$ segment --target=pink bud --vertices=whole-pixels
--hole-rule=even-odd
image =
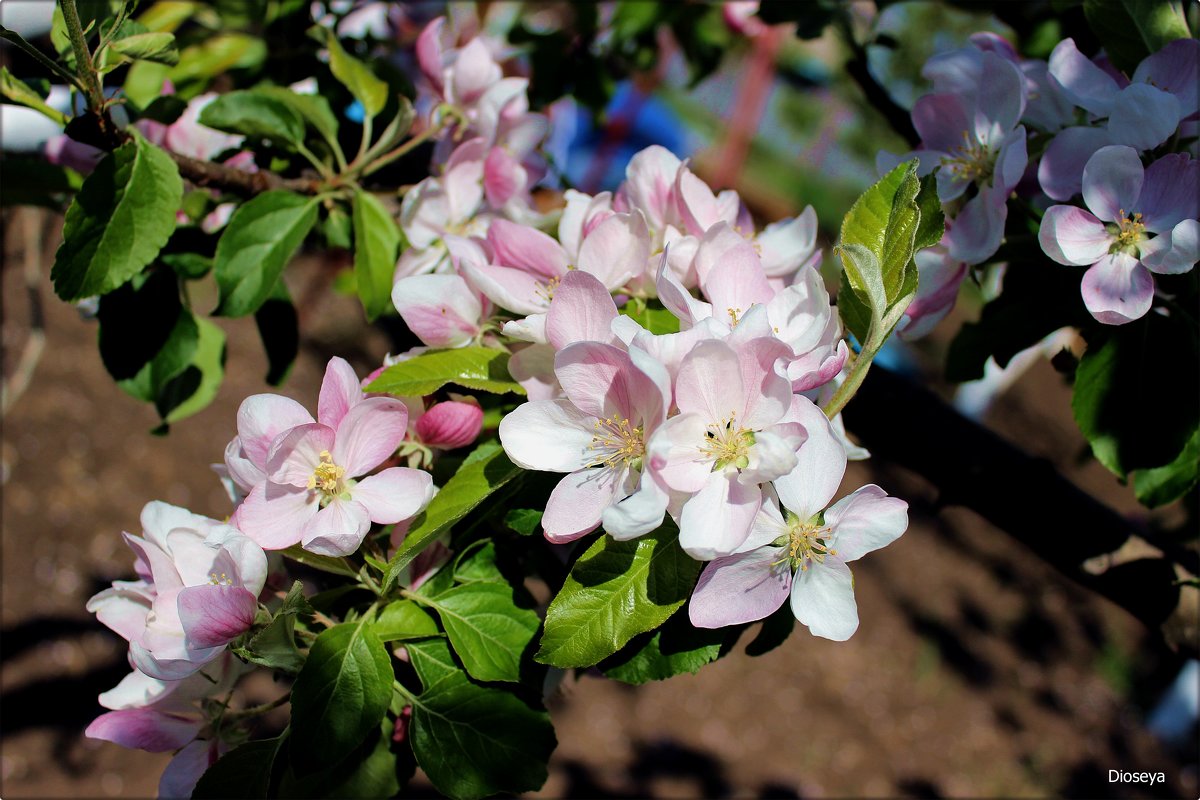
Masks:
[[[448,401],[435,404],[416,423],[416,433],[421,442],[431,447],[448,450],[466,446],[475,440],[482,428],[483,410],[477,405],[464,402]]]

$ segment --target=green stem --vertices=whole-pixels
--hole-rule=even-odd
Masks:
[[[104,106],[103,92],[83,30],[74,0],[60,0],[60,5],[70,41],[76,57],[77,75],[84,91],[88,98],[89,108],[99,114]]]
[[[226,711],[223,715],[223,719],[229,721],[235,721],[251,717],[259,716],[283,705],[290,701],[290,692],[278,698],[267,703],[245,709],[232,711]]]
[[[850,372],[845,380],[839,387],[824,409],[827,418],[832,419],[839,413],[853,397],[860,387],[879,348],[869,349],[865,346],[856,357]]]
[[[461,112],[452,107],[442,106],[444,112],[436,124],[432,125],[420,134],[408,140],[394,149],[379,156],[364,165],[356,167],[352,164],[346,177],[364,176],[368,175],[404,156],[422,144],[436,137],[454,121],[462,118]]]
[[[373,117],[365,114],[363,123],[361,140],[359,149],[354,161],[357,163],[363,161],[369,149],[373,131]]]
[[[316,168],[323,178],[327,180],[333,177],[334,174],[326,164],[315,156],[306,146],[298,142],[296,144],[297,151]]]
[[[0,37],[16,46],[44,67],[60,77],[82,92],[83,87],[77,76],[47,56],[20,36],[6,28],[0,25]]]

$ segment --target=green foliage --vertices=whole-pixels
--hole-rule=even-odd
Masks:
[[[302,582],[295,581],[274,617],[265,627],[254,633],[244,645],[232,648],[234,653],[249,662],[291,674],[299,673],[306,658],[296,645],[294,633],[297,616],[312,616],[313,610],[304,596]]]
[[[268,359],[268,370],[264,380],[271,385],[278,386],[285,380],[299,352],[299,338],[298,315],[284,283],[280,279],[270,295],[254,313],[256,325]]]
[[[180,56],[176,47],[175,38],[171,33],[146,31],[124,36],[113,41],[108,47],[122,55],[135,60],[143,60],[170,65],[178,64]]]
[[[631,318],[652,334],[659,335],[679,332],[679,319],[656,300],[639,307],[634,307],[632,303],[622,309],[622,313]]]
[[[277,797],[302,799],[337,798],[370,800],[395,796],[399,792],[400,784],[397,773],[397,757],[392,748],[393,721],[386,717],[371,730],[359,746],[337,764],[307,775],[293,763],[279,775]],[[235,793],[226,796],[240,796]]]
[[[383,110],[388,101],[389,91],[387,83],[374,75],[367,65],[347,53],[342,47],[334,33],[323,27],[314,28],[329,49],[330,61],[330,68],[335,78],[345,86],[355,98],[361,102],[368,116],[373,117]]]
[[[272,86],[261,86],[251,90],[257,95],[275,100],[289,107],[297,114],[326,142],[336,146],[339,126],[327,99],[319,95],[302,95],[282,87]]]
[[[143,270],[165,245],[175,227],[175,215],[182,197],[182,182],[174,163],[166,153],[137,136],[106,157],[86,180],[67,212],[63,232],[63,242],[57,252],[51,274],[56,294],[68,302],[110,292]]]
[[[544,512],[536,509],[512,509],[505,513],[504,524],[513,531],[525,536],[533,535],[538,529]]]
[[[204,318],[196,318],[198,338],[192,356],[182,372],[164,386],[155,403],[158,412],[164,423],[158,432],[166,432],[166,426],[201,411],[213,401],[223,380],[226,351],[226,336],[218,326]]]
[[[403,396],[418,396],[431,394],[447,384],[455,384],[470,389],[498,394],[508,393],[525,394],[524,389],[512,379],[508,371],[509,353],[493,348],[474,346],[448,350],[430,351],[388,367],[367,387],[367,391]]]
[[[1176,39],[1187,38],[1191,35],[1180,3],[1169,0],[1084,0],[1083,9],[1088,23],[1102,43],[1109,58],[1116,67],[1131,75],[1141,60]]]
[[[916,176],[916,159],[899,165],[861,195],[844,218],[841,229],[841,248],[857,244],[867,249],[877,260],[882,292],[877,295],[887,302],[883,308],[878,309],[880,315],[899,299],[907,270],[916,270],[911,258],[918,247],[917,238],[919,228],[924,247],[940,240],[942,226],[933,218],[922,225],[922,205],[917,202],[922,183]],[[864,272],[865,267],[859,258],[845,268],[852,288],[864,299],[869,301],[876,293],[871,283],[876,276]],[[932,201],[924,200],[926,210],[936,209],[936,195]]]
[[[13,76],[6,67],[0,67],[0,95],[15,103],[34,109],[61,125],[66,123],[66,117],[60,112],[46,104],[43,96],[27,84]]]
[[[323,631],[314,643],[293,687],[292,696],[293,727],[289,746],[293,768],[302,776],[335,764],[357,748],[372,730],[378,726],[388,708],[394,680],[390,656],[365,619],[341,624]]]
[[[231,797],[254,799],[270,797],[273,769],[278,752],[284,740],[283,736],[269,739],[245,742],[224,755],[203,773],[192,794],[193,800],[220,800]]]
[[[381,641],[404,641],[440,635],[440,631],[432,617],[417,604],[411,600],[404,599],[392,602],[381,610],[373,624],[373,631]]]
[[[684,614],[675,614],[660,628],[652,633],[636,637],[618,653],[601,663],[600,667],[606,676],[625,683],[639,685],[650,681],[663,680],[683,673],[694,674],[702,667],[720,657],[740,632],[739,628],[706,629],[694,627]]]
[[[426,599],[422,601],[437,611],[452,645],[469,674],[478,681],[520,682],[522,657],[532,641],[541,621],[533,610],[520,608],[514,602],[513,589],[505,583],[480,581],[458,586],[434,599]]]
[[[1200,412],[1194,399],[1200,394],[1200,377],[1193,362],[1180,364],[1178,356],[1181,349],[1194,344],[1196,332],[1186,319],[1152,313],[1123,326],[1101,326],[1088,336],[1088,347],[1077,368],[1072,405],[1077,423],[1099,461],[1123,479],[1130,470],[1166,467],[1177,459],[1195,433]]]
[[[446,642],[438,638],[407,644],[410,660],[423,686],[423,692],[413,700],[410,733],[415,758],[437,790],[456,800],[471,800],[498,793],[517,793],[539,789],[548,777],[547,762],[557,742],[548,714],[509,692],[474,683],[456,663]]]
[[[440,490],[423,513],[416,518],[405,538],[389,562],[384,577],[384,590],[391,586],[403,571],[421,551],[498,489],[519,474],[521,470],[510,461],[496,442],[488,442],[476,448],[455,474]]]
[[[676,529],[665,527],[649,535],[628,541],[618,541],[606,535],[601,535],[575,563],[562,588],[548,608],[544,633],[536,659],[542,663],[563,668],[592,666],[616,652],[635,636],[658,627],[683,605],[693,589],[702,565],[685,554],[678,545]]]
[[[268,191],[240,206],[234,213],[218,242],[214,263],[214,270],[220,291],[220,302],[216,314],[235,317],[253,313],[270,297],[283,270],[316,221],[318,202],[316,198],[306,197],[285,191]]]
[[[1200,430],[1194,432],[1177,458],[1168,465],[1156,468],[1140,470],[1134,473],[1134,488],[1138,501],[1151,508],[1167,504],[1183,496],[1200,481]]]
[[[367,192],[359,190],[354,193],[352,207],[354,238],[354,268],[357,291],[369,320],[373,320],[392,307],[391,294],[398,251],[402,240],[402,233],[393,216],[375,196]]]
[[[250,90],[240,90],[219,95],[200,112],[199,124],[222,131],[258,138],[269,139],[278,146],[293,146],[304,141],[305,129],[304,119],[293,106],[274,95]]]

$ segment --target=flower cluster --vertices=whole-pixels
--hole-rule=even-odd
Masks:
[[[1044,252],[1060,264],[1090,266],[1081,286],[1085,306],[1100,323],[1119,324],[1141,317],[1150,307],[1154,290],[1150,273],[1171,274],[1189,271],[1197,259],[1197,171],[1189,154],[1169,151],[1167,143],[1192,130],[1200,117],[1195,76],[1200,43],[1193,39],[1179,39],[1143,60],[1129,80],[1102,58],[1087,60],[1070,38],[1059,43],[1047,61],[1021,58],[1007,41],[991,33],[972,35],[969,46],[935,56],[922,69],[933,89],[913,107],[912,122],[922,141],[917,151],[922,175],[936,171],[938,193],[948,219],[943,243],[917,256],[920,279],[918,298],[909,309],[903,333],[909,337],[922,335],[950,310],[967,268],[991,260],[1002,242],[1011,194],[1025,196],[1036,209],[1082,196],[1087,211],[1072,205],[1052,205],[1045,213],[1039,237]],[[879,168],[891,167],[901,159],[880,152]]]

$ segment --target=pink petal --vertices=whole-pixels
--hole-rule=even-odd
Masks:
[[[1095,318],[1102,323],[1114,325],[1124,324],[1142,317],[1150,308],[1154,289],[1151,274],[1133,256],[1120,252],[1102,257],[1086,272],[1082,280],[1081,289],[1085,305]]]
[[[187,745],[174,756],[164,769],[159,781],[158,798],[190,798],[203,773],[216,762],[220,756],[229,747],[218,740],[196,740]]]
[[[565,251],[552,237],[531,227],[514,223],[504,219],[495,219],[488,230],[487,239],[493,250],[495,265],[521,269],[540,277],[544,280],[562,276],[568,265]]]
[[[1114,143],[1131,146],[1139,151],[1153,149],[1168,139],[1175,131],[1182,116],[1180,102],[1174,95],[1148,84],[1134,83],[1118,93],[1112,107],[1108,122],[1108,129]]]
[[[621,288],[629,281],[644,272],[650,255],[650,238],[643,216],[637,212],[630,214],[614,214],[605,219],[590,232],[580,246],[577,268],[595,275],[605,287],[611,291]]]
[[[700,449],[706,440],[707,423],[702,415],[684,413],[671,418],[658,427],[647,444],[650,468],[666,487],[676,491],[690,494],[699,491],[709,479],[714,461]]]
[[[836,503],[825,512],[825,525],[831,528],[837,557],[846,563],[855,560],[867,553],[881,548],[896,540],[904,533],[908,526],[907,503],[897,498],[890,497],[878,486],[871,484],[859,489]]]
[[[301,546],[310,552],[334,557],[350,555],[358,549],[370,528],[371,520],[367,509],[360,503],[354,500],[345,501],[339,498],[334,500],[312,517],[302,532]]]
[[[418,37],[415,48],[418,61],[421,71],[437,92],[441,93],[443,88],[443,50],[441,42],[442,33],[446,22],[445,17],[437,17],[426,26]]]
[[[127,709],[107,712],[94,720],[85,731],[86,737],[113,742],[124,747],[144,750],[150,752],[168,752],[182,747],[194,739],[203,727],[204,721],[197,719],[187,719],[149,709]]]
[[[1200,60],[1200,42],[1193,38],[1183,38],[1171,42],[1141,61],[1133,76],[1133,83],[1147,83],[1174,94],[1181,104],[1181,116],[1187,117],[1200,110],[1196,77]]]
[[[634,409],[640,405],[640,400],[650,389],[644,375],[635,370],[627,353],[611,345],[588,341],[572,344],[558,353],[555,359],[555,372],[568,398],[584,413],[601,418],[614,416],[631,421],[636,415]]]
[[[739,345],[736,350],[742,386],[746,395],[737,415],[741,425],[753,429],[762,429],[778,421],[787,411],[791,403],[792,393],[790,383],[775,367],[780,361],[791,357],[791,350],[786,344],[774,338],[756,338]]]
[[[1093,264],[1107,253],[1113,241],[1112,236],[1094,215],[1075,206],[1057,205],[1047,210],[1043,217],[1039,233],[1039,241],[1045,254],[1060,264],[1078,266]]]
[[[391,294],[394,305],[409,328],[426,346],[438,348],[454,348],[469,344],[479,333],[482,320],[482,306],[478,296],[459,275],[447,274],[430,274],[403,278],[395,283]]]
[[[922,148],[944,154],[952,153],[964,144],[963,133],[974,131],[973,117],[967,108],[964,100],[959,95],[945,94],[934,94],[921,97],[913,106],[912,117],[913,124],[921,138]]]
[[[709,423],[723,423],[733,417],[739,417],[743,414],[747,400],[742,381],[742,369],[738,354],[724,342],[716,340],[705,340],[697,343],[682,361],[676,381],[676,403],[682,413],[695,412]]]
[[[626,169],[626,180],[623,186],[624,195],[628,198],[630,206],[643,212],[651,226],[658,230],[674,219],[674,202],[673,189],[677,174],[681,166],[680,160],[668,150],[658,145],[652,145],[637,153],[630,161]]]
[[[1082,190],[1085,203],[1097,218],[1105,222],[1115,222],[1132,213],[1137,206],[1144,179],[1144,168],[1134,148],[1121,145],[1111,145],[1099,149],[1088,161],[1083,173]]]
[[[994,122],[1003,130],[1008,131],[1016,127],[1025,109],[1026,99],[1024,76],[1015,63],[991,52],[986,52],[983,57],[977,102],[977,106],[989,122]]]
[[[483,410],[478,404],[464,402],[448,401],[435,404],[416,423],[416,432],[420,441],[428,446],[449,450],[467,446],[476,440],[482,428]]]
[[[549,288],[550,279],[521,269],[492,265],[465,265],[463,272],[473,285],[500,307],[517,313],[526,315],[547,312],[552,294]]]
[[[355,477],[365,474],[393,455],[407,432],[408,410],[403,401],[393,398],[373,397],[365,400],[352,408],[339,425],[332,453],[334,463],[345,468],[347,477]]]
[[[603,511],[615,501],[621,483],[620,476],[612,467],[593,467],[570,473],[560,480],[548,499],[542,523],[545,536],[550,542],[559,543],[572,541],[595,529],[600,523]]]
[[[690,620],[695,627],[716,628],[764,619],[783,605],[790,593],[792,580],[790,568],[786,563],[776,563],[784,552],[780,548],[764,547],[749,552],[718,558],[706,565],[691,597],[688,610]]]
[[[555,350],[548,344],[534,344],[515,351],[510,359],[508,366],[510,374],[513,378],[526,392],[529,401],[555,399],[561,397],[562,392],[554,372]]]
[[[539,400],[522,404],[502,419],[499,428],[499,436],[506,453],[513,462],[526,469],[556,472],[573,472],[586,466],[592,459],[591,443],[595,430],[596,417],[579,410],[568,400]]]
[[[334,357],[328,362],[321,387],[318,403],[318,422],[336,430],[341,421],[352,407],[364,398],[361,384],[353,368],[341,357]]]
[[[1038,167],[1038,181],[1044,192],[1054,200],[1067,201],[1081,192],[1083,170],[1088,161],[1097,150],[1112,143],[1108,132],[1105,128],[1082,127],[1071,127],[1059,132],[1053,139],[1043,154]]]
[[[231,521],[247,536],[267,550],[284,549],[301,541],[301,531],[310,519],[318,512],[319,506],[317,496],[305,488],[275,484],[268,481],[255,487],[239,507]]]
[[[312,415],[297,402],[289,398],[271,394],[258,394],[246,398],[240,405],[237,415],[238,437],[248,459],[259,469],[265,469],[271,445],[278,435],[296,426],[314,422]]]
[[[691,172],[686,166],[682,166],[676,175],[675,195],[678,212],[688,234],[701,237],[713,226],[722,221],[731,222],[723,213],[717,198],[707,184]]]
[[[798,467],[789,474],[775,480],[774,485],[783,505],[804,521],[823,510],[836,493],[846,470],[847,458],[845,450],[832,426],[820,408],[806,398],[797,397],[792,407],[790,418],[796,419],[805,429],[806,437],[797,452]]]
[[[730,325],[735,325],[735,318],[749,311],[752,305],[768,303],[775,295],[769,284],[761,262],[751,243],[722,223],[707,231],[697,250],[695,262],[704,295],[713,304],[714,314]]]
[[[95,595],[87,602],[87,610],[95,614],[100,622],[128,641],[132,641],[141,637],[146,625],[146,620],[151,608],[151,600],[141,592],[130,591],[114,586]]]
[[[275,483],[306,488],[314,470],[322,462],[321,453],[332,451],[336,437],[333,429],[320,423],[310,423],[292,428],[276,440],[267,459],[266,470],[269,479]]]
[[[223,646],[253,626],[257,603],[256,596],[240,586],[224,585],[204,585],[185,588],[179,594],[178,599],[180,619],[184,629],[187,645],[190,649],[200,649]]]
[[[1098,116],[1108,116],[1119,87],[1114,79],[1080,53],[1073,40],[1069,38],[1057,44],[1049,59],[1049,73],[1075,104]]]
[[[352,499],[363,506],[372,521],[384,525],[393,524],[411,518],[426,508],[434,494],[431,474],[423,471],[401,467],[392,467],[359,481],[351,490]]]
[[[1148,231],[1155,233],[1163,233],[1171,230],[1182,220],[1200,218],[1200,193],[1195,189],[1200,183],[1200,162],[1183,153],[1173,153],[1158,159],[1146,168],[1144,180],[1136,211],[1143,213],[1142,221]]]
[[[686,331],[701,320],[712,316],[713,310],[711,305],[693,297],[668,267],[668,255],[665,251],[656,272],[656,289],[660,300],[666,308],[681,320],[681,328]]]
[[[528,175],[526,171],[512,154],[502,147],[492,147],[484,163],[483,183],[485,195],[489,204],[495,208],[500,208],[525,187]]]
[[[573,343],[583,341],[610,342],[613,338],[611,331],[611,323],[618,315],[616,306],[608,290],[595,276],[581,270],[572,270],[564,276],[556,290],[546,318],[546,337],[551,345],[560,350]]]
[[[1177,224],[1173,230],[1158,236],[1141,246],[1140,252],[1142,265],[1154,272],[1160,274],[1178,274],[1190,271],[1200,258],[1200,222],[1194,219],[1185,219]]]

